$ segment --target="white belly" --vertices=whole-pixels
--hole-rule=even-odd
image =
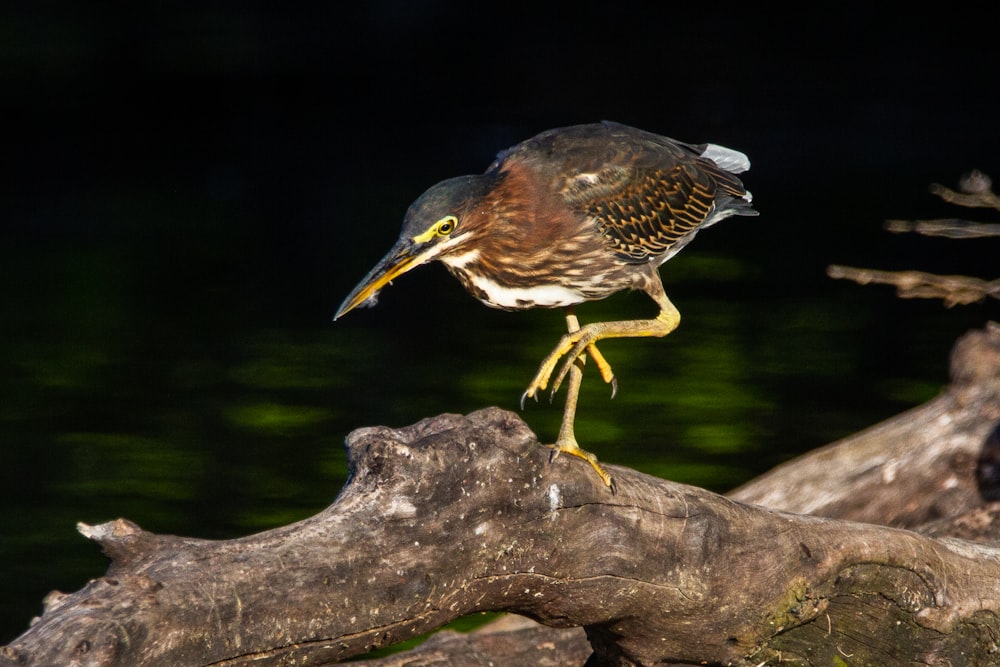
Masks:
[[[484,294],[488,297],[485,301],[490,305],[506,309],[520,309],[532,307],[561,307],[577,304],[587,300],[577,291],[556,285],[525,287],[511,287],[503,286],[485,277],[469,275],[469,279],[479,290],[480,295]]]

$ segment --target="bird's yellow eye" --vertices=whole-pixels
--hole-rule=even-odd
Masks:
[[[448,216],[443,218],[436,223],[436,230],[439,235],[449,235],[455,228],[458,220],[453,216]]]
[[[444,237],[453,233],[457,226],[458,222],[457,217],[449,215],[438,220],[421,234],[414,236],[412,240],[418,244],[423,244],[432,242],[438,237]]]

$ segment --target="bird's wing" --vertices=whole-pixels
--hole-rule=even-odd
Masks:
[[[717,205],[745,197],[746,193],[739,179],[711,162],[692,155],[682,154],[654,165],[608,164],[596,171],[577,174],[567,179],[562,190],[565,202],[576,211],[592,217],[612,250],[625,260],[644,261],[671,253],[671,249],[684,243],[693,231],[716,220]]]
[[[692,145],[619,124],[605,122],[547,131],[500,154],[494,168],[501,169],[513,162],[528,163],[559,192],[565,205],[575,212],[593,218],[610,248],[625,260],[640,262],[671,255],[686,243],[693,231],[732,214],[755,215],[749,205],[750,198],[736,174],[750,166],[743,153],[709,144]]]

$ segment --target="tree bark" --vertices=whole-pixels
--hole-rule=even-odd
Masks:
[[[305,521],[237,540],[213,541],[152,534],[125,520],[80,528],[112,558],[107,573],[74,594],[50,594],[42,618],[0,653],[0,665],[323,665],[431,631],[458,617],[483,611],[511,611],[556,628],[584,627],[589,648],[577,633],[522,627],[503,641],[496,632],[471,636],[441,635],[405,664],[430,664],[435,650],[452,642],[449,665],[512,661],[518,664],[578,664],[592,650],[587,665],[720,664],[996,664],[1000,644],[1000,548],[873,524],[880,522],[912,527],[937,518],[936,535],[993,523],[994,510],[975,495],[993,479],[992,455],[979,455],[1000,413],[1000,329],[992,327],[965,337],[956,347],[952,386],[930,404],[816,454],[786,466],[735,493],[739,501],[611,465],[619,491],[612,495],[584,461],[562,456],[554,462],[518,416],[492,407],[466,416],[442,415],[402,429],[363,428],[347,437],[351,478],[331,507]],[[845,516],[870,523],[811,516],[801,512]],[[965,516],[964,523],[941,525],[954,515]],[[796,509],[798,514],[749,503]],[[380,664],[404,664],[389,657]]]

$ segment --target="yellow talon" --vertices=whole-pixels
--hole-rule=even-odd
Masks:
[[[575,441],[558,443],[550,446],[554,449],[550,460],[555,460],[562,452],[582,459],[588,462],[607,487],[611,489],[612,493],[615,493],[617,489],[613,478],[599,463],[597,457],[593,454],[584,450],[577,445]]]

